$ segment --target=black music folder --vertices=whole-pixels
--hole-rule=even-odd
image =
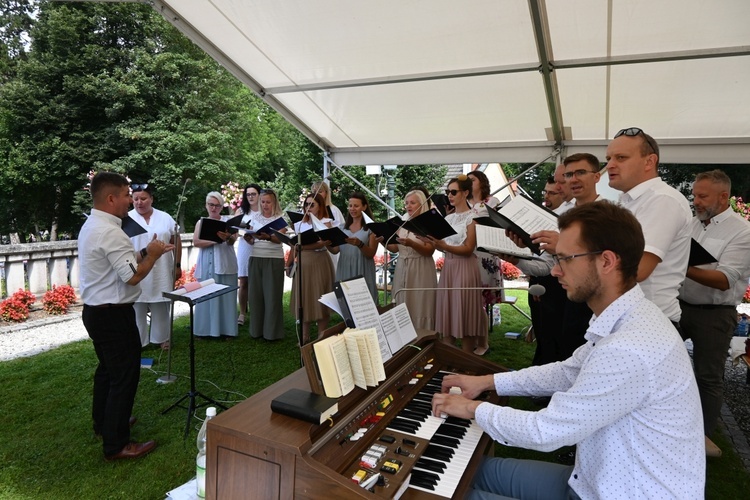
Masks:
[[[325,241],[331,241],[331,246],[340,246],[348,243],[344,240],[349,237],[339,227],[335,226],[334,227],[317,230],[315,230],[320,240]]]
[[[399,216],[395,216],[384,222],[373,222],[366,224],[366,227],[375,234],[375,235],[384,239],[383,244],[389,244],[396,243],[396,240],[394,236],[403,223],[403,221]]]
[[[437,239],[443,239],[449,236],[456,234],[456,232],[439,212],[437,209],[433,208],[428,211],[424,212],[413,218],[403,223],[403,227],[412,232],[418,235],[425,236],[431,236]]]
[[[293,211],[286,211],[286,213],[289,218],[292,222],[292,224],[295,224],[299,222],[304,218],[304,214],[299,212]]]
[[[292,388],[272,400],[271,405],[272,411],[316,424],[321,424],[334,414],[338,412],[338,400],[300,389]]]
[[[449,201],[447,195],[437,193],[430,196],[430,198],[439,212],[443,216],[447,215],[448,211],[452,211],[453,208]]]
[[[225,242],[217,235],[217,232],[237,233],[242,219],[242,215],[238,215],[225,221],[204,217],[201,220],[201,227],[199,235],[199,239],[201,239],[221,243]]]
[[[121,227],[128,237],[134,237],[147,232],[148,231],[128,215],[122,219]]]
[[[541,247],[531,241],[530,234],[543,230],[557,230],[557,214],[543,206],[522,195],[518,195],[497,211],[488,208],[488,217],[478,217],[474,219],[476,223],[509,230],[518,236],[531,251],[537,255],[541,255]]]
[[[719,261],[712,255],[699,243],[693,238],[691,238],[691,243],[689,257],[688,266],[695,266],[717,262]]]
[[[276,230],[272,230],[273,234],[283,243],[289,246],[295,246],[298,242],[302,245],[306,245],[315,243],[321,239],[319,237],[314,230],[309,229],[299,234],[288,234],[282,233]],[[297,240],[299,235],[302,240]]]

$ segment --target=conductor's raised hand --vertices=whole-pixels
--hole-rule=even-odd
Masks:
[[[157,235],[154,234],[153,238],[146,247],[146,251],[148,255],[152,255],[158,258],[174,249],[174,245],[166,243],[162,241],[157,239]]]

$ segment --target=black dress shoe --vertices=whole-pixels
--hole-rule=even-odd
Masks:
[[[132,428],[138,420],[137,417],[132,416],[129,418],[128,425],[129,423],[129,428]],[[95,436],[97,439],[101,439],[101,437],[102,437],[100,432],[95,431]]]
[[[105,461],[109,462],[121,459],[129,459],[142,457],[152,451],[156,447],[156,443],[152,441],[141,443],[132,442],[127,445],[119,452],[113,455],[105,456]]]

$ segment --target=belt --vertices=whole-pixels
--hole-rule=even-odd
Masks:
[[[129,307],[133,306],[134,303],[130,303],[116,304],[108,303],[110,304],[90,305],[84,304],[85,307],[95,308],[97,309],[116,308],[120,308]]]
[[[736,309],[736,305],[712,304],[693,304],[680,300],[680,305],[686,306],[699,309],[713,310],[722,309],[732,309],[732,310]]]

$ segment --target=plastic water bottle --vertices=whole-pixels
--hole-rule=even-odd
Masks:
[[[750,325],[750,323],[747,316],[743,314],[740,320],[737,325],[735,332],[735,336],[748,337],[748,332]]]
[[[206,441],[207,425],[208,421],[216,415],[216,407],[208,407],[206,410],[206,417],[198,434],[197,439],[197,444],[198,452],[196,462],[197,496],[201,498],[205,498],[206,462]]]

